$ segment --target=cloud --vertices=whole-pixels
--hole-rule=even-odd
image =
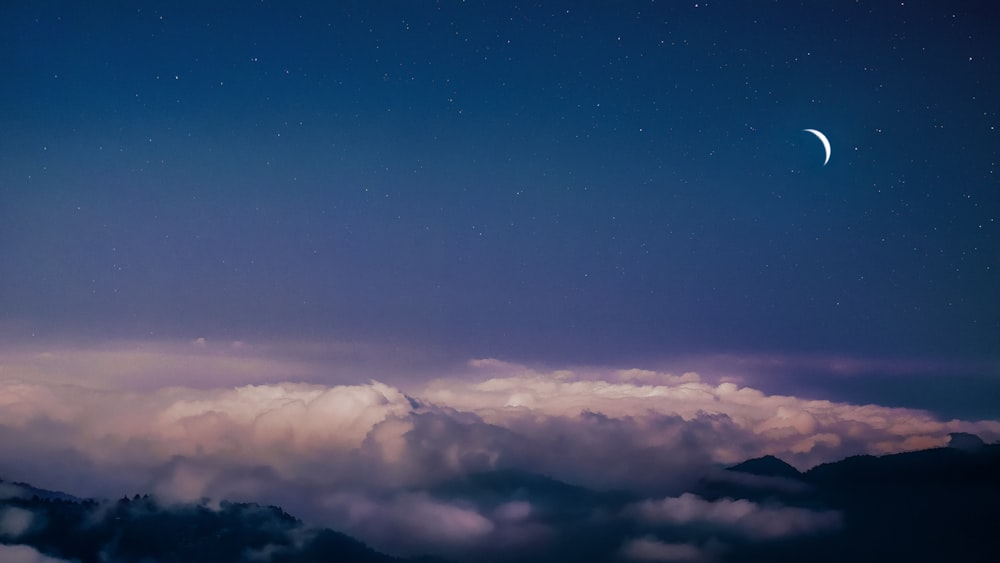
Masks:
[[[946,444],[949,432],[968,431],[990,438],[1000,435],[997,422],[940,421],[922,411],[806,400],[764,393],[728,382],[715,385],[700,382],[693,373],[678,377],[645,371],[637,384],[634,371],[605,373],[603,379],[567,371],[540,373],[495,361],[487,363],[493,371],[506,369],[502,376],[478,380],[475,362],[468,376],[435,381],[407,392],[382,383],[332,386],[284,383],[245,385],[229,389],[163,388],[144,393],[14,379],[1,382],[0,423],[24,429],[38,424],[65,425],[79,442],[88,444],[87,457],[120,459],[131,450],[135,457],[220,456],[261,463],[294,473],[297,456],[349,451],[366,443],[386,463],[404,463],[404,455],[422,456],[424,462],[454,469],[494,466],[501,457],[527,459],[553,469],[557,462],[543,451],[564,440],[572,448],[560,448],[565,457],[581,461],[612,448],[636,452],[684,445],[686,458],[697,463],[733,463],[761,453],[781,454],[801,468],[857,453],[881,453]],[[448,447],[440,448],[412,447],[417,435]],[[531,455],[512,451],[514,441],[520,450],[526,434]],[[618,470],[621,480],[637,475],[636,471]]]
[[[25,495],[23,487],[12,483],[0,482],[0,500],[3,500],[13,498],[19,498]]]
[[[0,544],[0,561],[7,563],[69,563],[68,561],[47,556],[27,545],[10,545]]]
[[[386,381],[404,380],[447,364],[432,352],[397,345],[383,346],[351,341],[298,342],[292,341],[255,343],[199,337],[191,340],[118,341],[103,343],[75,343],[48,345],[16,343],[0,343],[0,379],[20,379],[36,383],[81,385],[88,388],[143,391],[178,386],[204,389],[281,381],[293,381],[329,385],[365,381],[373,377]]]
[[[670,563],[703,562],[709,559],[706,553],[697,546],[683,543],[670,543],[662,542],[653,538],[638,538],[629,541],[622,547],[621,552],[624,557],[637,561],[648,561]]]
[[[630,506],[629,511],[644,522],[676,525],[705,524],[752,539],[763,540],[837,530],[841,525],[841,513],[834,511],[816,511],[797,507],[775,506],[764,506],[747,500],[725,498],[709,502],[689,492],[677,497],[670,497],[659,500],[649,500]]]
[[[417,394],[422,399],[479,415],[486,421],[502,425],[522,417],[574,417],[591,411],[616,420],[650,421],[675,416],[687,423],[706,424],[725,435],[725,427],[739,435],[739,440],[712,441],[709,435],[700,443],[713,461],[732,464],[763,453],[780,455],[801,469],[862,452],[880,454],[946,445],[948,433],[962,426],[979,435],[1000,437],[1000,421],[941,421],[925,411],[802,399],[793,396],[771,395],[730,382],[711,384],[703,381],[695,374],[675,375],[645,371],[637,380],[634,371],[565,371],[543,372],[494,360],[488,363],[487,379],[472,377],[443,379],[431,382]],[[656,433],[646,432],[642,435],[654,441]],[[483,362],[471,363],[473,373]]]
[[[0,512],[0,536],[10,539],[16,539],[31,528],[34,518],[34,514],[30,511],[14,506],[3,508]]]
[[[947,444],[950,432],[972,432],[991,442],[1000,439],[1000,421],[942,421],[920,410],[809,400],[764,392],[728,381],[710,383],[696,373],[673,374],[649,370],[581,368],[545,370],[490,359],[474,360],[457,373],[431,380],[394,373],[364,383],[325,384],[310,362],[298,363],[262,345],[217,345],[209,340],[143,347],[139,351],[62,349],[47,353],[8,355],[0,368],[0,477],[88,496],[111,498],[150,491],[172,501],[196,501],[204,497],[275,503],[315,523],[349,531],[380,549],[416,550],[433,543],[463,545],[545,535],[542,512],[531,498],[500,498],[491,503],[438,498],[429,492],[442,483],[481,471],[516,469],[598,489],[627,489],[662,498],[641,509],[649,521],[667,522],[683,508],[707,521],[761,538],[799,530],[787,519],[802,516],[808,528],[832,518],[790,508],[717,504],[678,495],[709,470],[766,454],[777,455],[802,469],[855,454],[879,454]],[[741,509],[749,510],[738,523],[724,521]],[[313,382],[284,380],[305,373]],[[211,386],[213,369],[224,374]]]
[[[789,493],[803,493],[813,489],[808,483],[792,478],[758,475],[737,471],[732,471],[724,469],[714,469],[705,474],[705,480],[709,482],[734,484],[740,487]]]
[[[512,501],[503,504],[496,508],[494,512],[494,516],[501,521],[506,521],[515,522],[523,520],[527,518],[531,515],[533,510],[530,502],[522,501]]]
[[[479,541],[493,531],[495,527],[492,521],[478,512],[472,506],[462,506],[436,500],[424,493],[404,493],[380,499],[360,493],[340,492],[328,496],[323,500],[324,506],[336,513],[343,513],[346,529],[364,536],[377,538],[381,544],[392,538],[405,538],[405,543],[414,546],[464,544]]]

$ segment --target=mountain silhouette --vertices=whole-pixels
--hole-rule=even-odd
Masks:
[[[822,562],[851,561],[855,563],[872,563],[888,561],[945,561],[984,562],[1000,560],[1000,543],[996,539],[996,532],[1000,527],[1000,446],[992,445],[973,450],[942,448],[880,456],[863,455],[817,466],[800,475],[800,479],[810,486],[809,493],[798,503],[829,507],[844,514],[844,527],[838,533],[824,536],[796,538],[767,544],[746,544],[729,554],[724,560],[736,562],[764,561],[785,562],[808,560]],[[779,467],[773,462],[768,462],[768,467]]]
[[[41,499],[75,501],[83,501],[80,498],[63,492],[38,488],[26,483],[14,482],[6,482],[0,479],[0,498],[6,498],[15,497],[26,498],[37,497]]]
[[[766,456],[745,461],[729,468],[728,470],[761,476],[791,478],[798,479],[803,476],[799,471],[789,464],[772,455],[766,455]]]
[[[221,562],[261,561],[282,562],[347,561],[361,563],[401,563],[408,560],[394,558],[377,552],[349,536],[327,529],[308,529],[298,520],[277,507],[252,504],[222,502],[218,508],[201,505],[162,505],[150,496],[124,498],[114,503],[34,496],[0,499],[0,516],[11,509],[31,512],[31,522],[38,522],[17,534],[16,543],[30,546],[48,556],[84,563],[115,562]],[[11,540],[0,532],[0,537],[6,544]]]

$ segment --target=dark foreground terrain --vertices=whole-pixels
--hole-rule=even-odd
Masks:
[[[442,484],[430,493],[443,501],[461,500],[485,508],[513,500],[529,501],[535,509],[532,517],[551,531],[544,542],[504,549],[471,546],[451,558],[485,561],[616,561],[643,560],[640,553],[622,548],[636,537],[653,544],[693,546],[691,552],[649,552],[644,560],[745,562],[758,561],[848,561],[855,563],[898,561],[1000,562],[1000,445],[975,445],[961,448],[944,448],[877,457],[861,455],[801,472],[771,456],[748,461],[705,477],[692,493],[706,503],[725,504],[740,499],[761,510],[798,510],[837,515],[836,525],[808,533],[739,534],[740,518],[721,528],[716,515],[700,520],[648,523],[633,517],[644,497],[628,492],[598,492],[520,471],[493,471]],[[159,561],[339,561],[359,563],[444,560],[429,558],[402,559],[379,553],[357,540],[333,530],[310,528],[278,507],[236,503],[167,506],[146,495],[112,501],[95,501],[21,484],[0,482],[0,544],[28,546],[47,556],[81,563]]]

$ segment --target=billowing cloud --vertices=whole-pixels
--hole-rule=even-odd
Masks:
[[[416,553],[427,545],[499,542],[546,534],[530,498],[500,498],[491,504],[439,499],[427,492],[437,485],[476,472],[513,468],[599,489],[627,489],[653,496],[676,495],[710,469],[766,454],[775,454],[802,469],[855,454],[879,454],[947,444],[949,432],[970,432],[992,442],[1000,438],[998,421],[941,421],[925,411],[812,400],[766,393],[728,381],[709,382],[697,374],[585,368],[541,370],[490,359],[471,361],[462,372],[431,380],[392,373],[364,383],[326,384],[313,370],[246,344],[213,347],[212,341],[196,341],[129,352],[61,350],[44,354],[5,355],[0,371],[0,477],[88,496],[112,498],[136,492],[153,492],[165,499],[195,501],[205,497],[278,504],[314,523],[345,530],[379,548]],[[637,510],[649,520],[669,521],[669,514],[690,513],[721,525],[727,517],[737,518],[731,525],[755,537],[774,537],[797,529],[785,517],[798,516],[819,527],[827,516],[754,506],[716,504],[694,498],[669,496]],[[217,385],[208,385],[215,369],[227,373]],[[310,383],[286,381],[306,372]]]
[[[941,421],[925,411],[802,399],[792,396],[772,395],[728,381],[708,383],[692,372],[681,376],[647,371],[564,371],[542,372],[493,360],[474,362],[471,367],[488,366],[488,379],[448,379],[430,382],[418,396],[432,402],[479,414],[486,421],[503,425],[523,417],[578,417],[589,412],[620,421],[653,421],[675,416],[687,425],[711,427],[712,433],[699,434],[698,445],[714,462],[733,463],[764,453],[778,455],[802,469],[858,453],[881,454],[946,445],[948,433],[959,427],[972,428],[971,432],[992,440],[1000,438],[1000,423],[994,420],[973,422],[955,420]],[[664,432],[641,432],[651,446],[666,446]]]

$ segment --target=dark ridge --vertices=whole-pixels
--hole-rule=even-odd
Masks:
[[[763,561],[788,563],[802,561],[827,562],[880,563],[887,561],[935,562],[940,561],[985,562],[1000,561],[1000,544],[994,538],[1000,522],[996,510],[1000,503],[1000,446],[984,446],[972,452],[951,447],[880,456],[857,456],[815,467],[803,474],[802,479],[812,485],[816,503],[843,514],[843,527],[835,533],[811,537],[803,536],[771,542],[747,543],[727,554],[722,560],[730,563]]]
[[[776,457],[771,455],[745,461],[734,466],[727,468],[728,470],[760,476],[799,479],[803,476],[797,469],[787,463]]]
[[[952,448],[975,451],[985,446],[984,441],[977,435],[964,432],[953,432],[949,434],[948,447]]]
[[[856,486],[896,486],[920,484],[930,486],[969,486],[977,484],[996,484],[1000,470],[1000,445],[985,445],[974,451],[952,448],[940,448],[887,455],[878,457],[869,455],[853,456],[837,462],[822,464],[807,471],[804,476],[809,482],[827,487]]]
[[[165,562],[271,561],[276,562],[348,561],[359,563],[395,563],[439,560],[427,558],[417,559],[399,559],[377,552],[354,538],[329,529],[309,529],[300,521],[277,507],[245,503],[224,502],[217,508],[200,505],[162,505],[150,496],[137,496],[112,502],[82,501],[33,495],[0,499],[0,509],[14,507],[30,511],[34,521],[45,523],[31,526],[17,537],[17,543],[29,546],[48,556],[85,563],[158,561]]]
[[[26,498],[37,497],[41,499],[75,501],[82,501],[78,497],[59,491],[54,491],[35,487],[29,484],[21,482],[6,482],[0,478],[0,489],[8,489],[7,494],[15,497]]]
[[[544,541],[526,544],[474,545],[448,552],[456,561],[482,563],[588,561],[622,562],[621,546],[631,538],[654,537],[665,543],[708,545],[720,537],[726,548],[714,554],[719,563],[782,562],[825,562],[880,563],[887,561],[987,563],[1000,560],[1000,545],[994,540],[1000,521],[995,507],[1000,506],[1000,445],[986,445],[972,449],[944,448],[881,456],[857,456],[815,467],[804,474],[771,455],[732,466],[718,482],[701,483],[705,489],[692,491],[707,499],[722,498],[746,499],[777,511],[789,507],[838,514],[838,527],[766,540],[743,536],[709,524],[677,525],[636,521],[629,505],[651,497],[628,492],[601,492],[525,471],[507,470],[476,473],[444,482],[427,492],[446,501],[475,506],[482,514],[492,514],[504,504],[519,500],[528,503],[531,511],[521,523],[545,531]],[[376,552],[358,540],[332,530],[310,529],[278,507],[224,502],[219,506],[158,504],[154,498],[137,496],[113,502],[80,501],[24,495],[20,489],[16,497],[0,498],[0,513],[10,506],[32,511],[36,523],[15,539],[49,556],[84,563],[158,561],[272,561],[276,562],[343,561],[358,563],[446,563],[441,558],[400,559]],[[42,490],[19,484],[21,490]]]

